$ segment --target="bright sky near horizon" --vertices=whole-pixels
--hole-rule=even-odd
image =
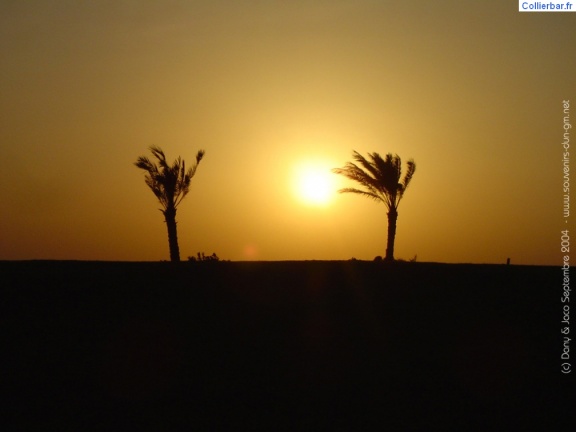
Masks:
[[[0,259],[161,260],[169,258],[166,227],[155,198],[144,182],[144,173],[132,164],[153,145],[161,146],[171,161],[179,156],[191,164],[199,148],[207,150],[176,217],[182,259],[201,251],[232,260],[316,260],[368,259],[385,254],[387,226],[385,206],[355,195],[325,192],[354,184],[329,172],[351,160],[352,151],[390,153],[415,160],[418,169],[399,207],[395,254],[397,258],[460,263],[504,263],[509,256],[514,264],[561,265],[560,230],[567,227],[562,216],[562,172],[563,100],[569,100],[576,114],[576,13],[519,13],[517,1],[259,0],[132,0],[81,2],[69,0],[1,1],[0,7]],[[316,183],[316,191],[301,192],[306,178]]]

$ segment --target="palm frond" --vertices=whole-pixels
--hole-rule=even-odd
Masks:
[[[136,166],[141,169],[145,170],[149,172],[157,171],[157,166],[150,161],[147,157],[141,156],[140,156],[134,164]]]
[[[378,181],[368,173],[364,171],[359,167],[352,162],[348,162],[343,168],[336,168],[332,170],[334,173],[342,175],[348,178],[361,184],[372,192],[374,193],[378,193]]]
[[[196,157],[196,164],[191,168],[187,170],[185,162],[179,157],[170,165],[167,163],[165,155],[162,149],[156,146],[151,146],[149,149],[158,162],[154,163],[148,158],[144,156],[140,156],[135,163],[136,166],[146,171],[145,182],[157,198],[165,210],[171,208],[175,209],[182,200],[188,193],[191,180],[201,159],[204,157],[204,150],[199,151]]]
[[[373,157],[374,163],[378,168],[381,177],[379,178],[381,186],[385,188],[388,193],[395,194],[401,171],[401,161],[399,157],[390,153],[386,155],[385,159],[382,159],[376,152],[371,155]]]
[[[199,150],[196,156],[196,166],[200,162],[205,154],[205,150]]]
[[[167,164],[165,155],[163,151],[160,147],[156,146],[150,146],[149,149],[153,155],[157,158],[162,168],[168,168],[168,164]]]
[[[374,179],[378,179],[380,175],[378,168],[374,163],[374,158],[372,157],[373,162],[370,162],[364,158],[361,154],[356,151],[353,151],[353,157],[356,162],[360,163],[361,166],[371,174]],[[378,157],[380,156],[376,153],[373,154]],[[373,156],[370,153],[369,156]]]
[[[356,151],[353,151],[353,159],[358,165],[352,162],[347,162],[343,168],[336,168],[331,171],[341,175],[362,185],[364,189],[348,188],[341,189],[340,192],[350,192],[359,194],[384,202],[389,210],[396,209],[415,171],[415,165],[413,160],[408,161],[406,174],[401,182],[402,166],[400,156],[389,153],[383,159],[378,152],[368,153],[368,158],[364,157]]]
[[[410,159],[407,163],[406,173],[402,182],[403,187],[403,191],[405,191],[409,184],[415,172],[416,166],[414,160]]]
[[[382,201],[383,199],[381,196],[370,192],[354,188],[343,188],[338,190],[339,193],[353,193],[363,195],[368,197],[377,201]]]

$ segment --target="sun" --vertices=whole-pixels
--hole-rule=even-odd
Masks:
[[[319,162],[306,162],[296,166],[294,172],[294,191],[299,200],[307,205],[324,206],[328,204],[332,199],[335,193],[335,189],[334,176],[331,172],[328,164]]]

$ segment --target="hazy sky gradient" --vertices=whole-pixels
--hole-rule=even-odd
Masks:
[[[339,195],[326,207],[305,206],[293,192],[295,166],[312,161],[331,167],[343,166],[353,151],[391,153],[416,160],[417,171],[399,209],[395,257],[423,261],[493,263],[560,264],[559,230],[565,228],[562,216],[562,100],[570,98],[576,114],[576,13],[519,13],[517,1],[254,0],[168,1],[137,0],[88,2],[36,0],[0,2],[0,259],[46,259],[151,260],[169,259],[166,227],[157,202],[133,162],[153,144],[162,147],[171,161],[179,155],[191,163],[198,149],[207,151],[177,216],[182,259],[202,251],[233,260],[371,259],[386,252],[386,207],[355,195]],[[347,180],[337,178],[335,187],[352,186]]]

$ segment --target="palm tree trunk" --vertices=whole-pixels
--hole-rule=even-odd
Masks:
[[[180,261],[180,257],[179,250],[177,234],[176,217],[176,208],[168,208],[163,212],[165,216],[165,221],[167,225],[169,246],[170,254],[170,260],[174,262]]]
[[[388,213],[388,229],[387,246],[385,260],[388,261],[394,261],[394,247],[396,231],[396,225],[398,214],[396,209],[391,209]]]

